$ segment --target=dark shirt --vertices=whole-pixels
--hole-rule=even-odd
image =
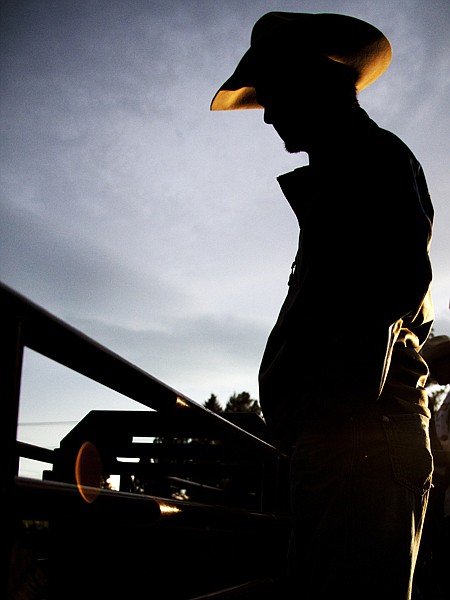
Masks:
[[[358,116],[334,162],[325,168],[303,167],[278,178],[281,188],[297,217],[300,227],[299,246],[287,296],[266,345],[259,376],[261,408],[275,443],[287,449],[307,422],[332,419],[349,414],[415,412],[430,416],[424,387],[429,368],[418,353],[431,331],[434,317],[430,292],[432,274],[429,253],[433,215],[432,205],[422,168],[410,150],[397,136],[377,126],[360,108]]]

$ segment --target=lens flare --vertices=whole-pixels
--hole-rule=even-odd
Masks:
[[[97,497],[100,491],[102,471],[102,465],[100,455],[95,445],[89,441],[85,441],[80,448],[78,452],[75,464],[75,477],[77,486],[80,493],[84,500],[88,503],[92,503]]]

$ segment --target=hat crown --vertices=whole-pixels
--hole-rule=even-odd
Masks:
[[[255,49],[268,44],[272,41],[285,40],[298,43],[299,49],[306,49],[312,53],[317,52],[339,62],[344,62],[350,66],[359,66],[366,69],[375,62],[378,64],[376,79],[388,66],[392,56],[392,50],[389,42],[382,32],[371,24],[351,16],[333,13],[301,13],[273,11],[265,14],[254,25],[251,36],[251,46]]]
[[[290,48],[295,48],[295,52],[288,54],[292,61],[308,53],[317,53],[353,68],[356,73],[356,89],[360,91],[375,81],[388,68],[392,55],[392,50],[389,41],[379,29],[364,21],[347,15],[331,13],[301,13],[272,11],[260,17],[253,27],[249,49],[241,60],[232,76],[226,81],[216,94],[211,104],[211,110],[221,110],[247,108],[261,108],[256,98],[252,80],[253,59],[263,55],[269,55],[272,50],[282,51],[288,43]]]

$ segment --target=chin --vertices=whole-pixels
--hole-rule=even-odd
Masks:
[[[282,137],[284,143],[285,149],[288,153],[298,153],[306,150],[305,145],[305,141],[302,136],[294,135],[286,135]]]
[[[304,151],[304,148],[298,144],[296,144],[293,142],[285,142],[285,149],[289,154],[298,153]]]

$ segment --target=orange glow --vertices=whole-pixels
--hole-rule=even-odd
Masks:
[[[177,397],[176,403],[177,407],[189,408],[189,404],[181,398],[179,397]]]
[[[173,506],[163,503],[160,502],[159,505],[162,517],[163,516],[167,516],[173,514],[180,513],[181,509],[177,507]]]
[[[229,90],[225,89],[219,90],[213,99],[210,108],[212,111],[223,110],[248,109],[260,109],[263,107],[257,102],[256,93],[254,87],[247,86],[234,90]]]
[[[92,503],[97,497],[100,491],[102,471],[102,465],[100,455],[96,447],[93,443],[87,441],[83,443],[78,452],[75,464],[75,477],[77,486],[80,493],[84,500],[88,503]]]

